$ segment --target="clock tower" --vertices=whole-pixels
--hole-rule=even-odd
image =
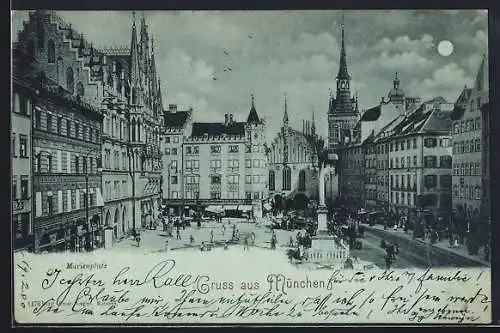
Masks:
[[[347,59],[345,45],[345,30],[344,25],[342,22],[341,33],[341,45],[339,66],[339,70],[336,79],[336,97],[330,96],[328,115],[328,122],[329,126],[328,135],[328,147],[330,153],[335,153],[339,143],[343,142],[345,136],[350,136],[354,127],[359,119],[359,114],[357,98],[352,97],[350,89],[351,77],[349,74],[347,66]]]

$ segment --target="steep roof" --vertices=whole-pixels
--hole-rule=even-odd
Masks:
[[[260,121],[259,117],[255,108],[254,100],[254,96],[252,94],[251,99],[251,108],[247,119],[247,123],[260,123]]]
[[[361,121],[376,121],[380,117],[381,111],[381,106],[379,105],[376,106],[369,109],[364,112],[361,118]]]
[[[164,112],[164,121],[165,127],[169,128],[170,127],[180,128],[184,127],[186,123],[190,116],[191,111],[177,111],[175,112]]]
[[[451,130],[452,122],[450,117],[452,113],[451,111],[442,111],[439,109],[439,105],[446,102],[443,97],[438,97],[424,103],[414,112],[405,118],[392,129],[392,135],[406,135],[419,132],[422,133],[427,133],[446,132]],[[432,108],[428,109],[427,105],[431,104]]]
[[[231,135],[236,135],[240,136],[245,134],[245,122],[233,122],[233,123],[226,125],[222,123],[193,123],[192,132],[191,136],[195,137],[204,136],[206,134],[210,136]]]

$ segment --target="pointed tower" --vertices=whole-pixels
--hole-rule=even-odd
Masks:
[[[255,105],[254,96],[252,93],[251,98],[251,108],[249,114],[247,118],[247,124],[258,124],[260,123],[260,119],[255,108]]]
[[[312,113],[312,120],[311,129],[311,133],[310,133],[313,137],[316,136],[315,118],[315,113],[313,108]]]
[[[133,18],[132,35],[130,53],[131,60],[130,61],[130,104],[139,104],[141,75],[140,68],[139,55],[139,51],[137,41],[137,34],[135,20],[135,11],[133,14]]]
[[[479,69],[476,77],[475,84],[475,89],[477,89],[477,91],[484,92],[488,93],[489,87],[489,75],[488,58],[485,53],[483,55]]]
[[[158,77],[158,88],[157,92],[158,102],[158,112],[161,114],[159,115],[163,114],[163,101],[161,87],[161,79],[162,78]]]
[[[336,78],[337,82],[337,100],[341,95],[341,94],[347,92],[350,99],[350,89],[349,85],[351,80],[351,78],[348,72],[347,65],[347,60],[345,48],[345,27],[343,22],[341,28],[341,48],[340,55],[339,70]]]
[[[341,46],[340,53],[339,68],[336,80],[336,97],[330,97],[328,113],[328,148],[331,153],[335,152],[341,139],[340,133],[347,132],[351,132],[359,119],[359,111],[357,107],[357,101],[355,97],[351,96],[350,87],[351,79],[347,65],[347,58],[345,42],[345,28],[344,23],[342,20],[341,29]]]
[[[287,109],[287,96],[285,93],[284,107],[284,111],[282,127],[284,128],[288,128],[289,124],[289,119]]]

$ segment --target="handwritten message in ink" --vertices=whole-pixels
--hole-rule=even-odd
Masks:
[[[143,257],[131,256],[112,260],[88,256],[67,256],[66,261],[57,260],[61,264],[52,264],[48,257],[24,254],[15,257],[15,319],[23,323],[83,323],[187,323],[272,322],[391,323],[489,323],[491,315],[490,269],[365,270],[299,270],[289,265],[282,268],[240,264],[237,270],[232,262],[210,264],[205,261],[189,261],[152,255]]]

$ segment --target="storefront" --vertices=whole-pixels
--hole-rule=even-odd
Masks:
[[[41,237],[38,248],[39,252],[62,252],[66,251],[66,242],[65,231],[62,227],[58,229],[54,229],[45,231]]]

